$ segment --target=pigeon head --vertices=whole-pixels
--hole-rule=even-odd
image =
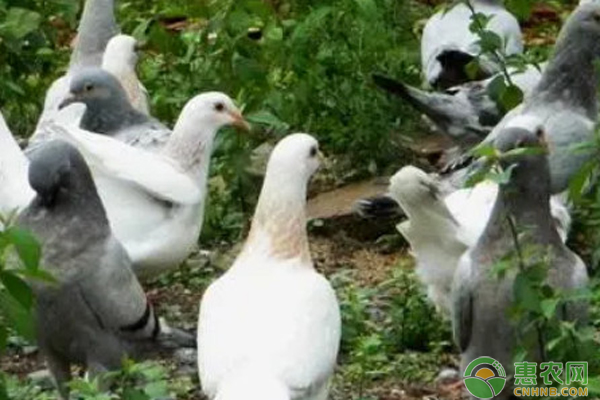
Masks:
[[[540,82],[530,97],[528,102],[535,103],[542,101],[559,101],[572,109],[584,109],[590,119],[597,119],[597,71],[596,62],[600,56],[600,1],[591,1],[580,4],[572,13],[562,28],[556,43],[553,56],[550,60]]]
[[[596,1],[583,1],[580,4],[571,15],[563,28],[558,41],[563,41],[570,36],[576,41],[581,41],[580,46],[594,45],[596,41],[600,40],[600,2]]]
[[[319,145],[316,139],[309,135],[304,133],[296,133],[286,137],[279,142],[274,149],[267,164],[267,179],[271,176],[281,176],[282,180],[293,182],[297,185],[305,185],[321,164],[322,157],[319,151]]]
[[[547,157],[548,149],[543,128],[539,126],[533,129],[527,129],[520,127],[513,127],[505,128],[499,135],[495,143],[496,148],[503,154],[500,161],[503,168],[513,168],[509,184],[527,192],[535,191],[542,195],[549,193],[550,177],[548,161]]]
[[[423,171],[413,166],[406,166],[401,169],[391,178],[389,190],[392,197],[405,208],[410,206],[417,207],[424,203],[422,202],[439,200],[441,197],[439,189],[433,178]]]
[[[600,57],[600,1],[595,0],[581,3],[573,12],[567,20],[561,31],[557,40],[556,49],[555,53],[565,52],[572,57],[568,50],[576,51],[581,53],[590,52],[597,58]]]
[[[109,41],[104,54],[103,61],[103,65],[120,62],[124,62],[128,67],[134,68],[138,61],[138,51],[140,48],[136,39],[131,36],[121,34],[115,36]]]
[[[77,149],[66,142],[58,140],[53,140],[44,145],[32,154],[29,169],[29,184],[37,194],[40,203],[46,207],[52,207],[65,199],[89,201],[90,199],[100,201],[88,166]]]
[[[196,96],[187,102],[181,113],[174,131],[175,132],[179,131],[184,126],[194,131],[200,126],[204,127],[216,132],[221,128],[229,125],[234,126],[247,131],[250,130],[250,126],[243,117],[241,112],[236,106],[231,98],[224,93],[216,92],[208,92]]]
[[[117,79],[111,74],[99,68],[86,68],[74,74],[71,79],[68,95],[59,106],[59,110],[73,103],[82,103],[86,105],[86,113],[99,114],[113,111],[117,112],[125,107],[126,110],[132,108],[127,99],[126,93]]]

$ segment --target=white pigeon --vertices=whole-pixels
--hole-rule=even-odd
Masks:
[[[125,91],[130,102],[137,110],[145,114],[150,114],[148,93],[146,89],[137,77],[136,68],[138,60],[138,55],[137,53],[138,45],[135,38],[127,35],[120,34],[113,37],[109,42],[104,53],[102,65],[103,69],[109,72],[117,78]]]
[[[432,86],[444,89],[463,83],[470,80],[464,70],[465,66],[481,53],[479,36],[470,31],[472,12],[466,4],[459,2],[450,9],[439,11],[430,18],[425,26],[421,41],[421,51],[422,67],[427,82]],[[523,42],[521,30],[517,20],[504,6],[502,0],[468,0],[476,13],[480,13],[491,18],[485,29],[495,32],[503,41],[505,55],[519,54],[523,52]],[[479,59],[482,74],[478,79],[487,77],[500,70],[497,60],[483,54]]]
[[[398,225],[398,229],[410,244],[412,252],[417,262],[416,271],[423,284],[427,287],[427,292],[431,301],[444,315],[449,316],[451,308],[451,288],[454,274],[461,256],[478,242],[488,222],[498,194],[498,185],[490,181],[482,182],[472,188],[460,189],[444,197],[436,181],[423,171],[411,165],[403,168],[392,177],[389,193],[400,205],[409,219]],[[550,202],[552,215],[563,243],[567,237],[571,221],[570,215],[560,196],[553,196]]]
[[[198,362],[200,378],[203,390],[210,399],[227,400],[259,399],[264,400],[326,400],[328,393],[328,384],[335,367],[341,332],[339,305],[334,292],[328,281],[314,269],[309,250],[306,228],[306,205],[307,183],[319,165],[317,140],[306,134],[294,134],[285,138],[275,147],[268,163],[266,175],[248,238],[240,254],[230,269],[207,289],[201,301],[198,325]]]
[[[77,122],[69,126],[67,121],[51,123],[46,127],[55,135],[74,144],[83,155],[92,172],[115,236],[125,247],[133,262],[136,275],[145,278],[177,266],[187,258],[196,245],[202,225],[209,164],[215,137],[220,128],[230,124],[249,130],[248,125],[231,99],[223,93],[209,92],[194,97],[186,104],[164,149],[158,154],[130,146],[111,137],[92,133],[77,127]]]
[[[28,161],[14,138],[1,113],[0,114],[0,214],[5,216],[13,212],[21,210],[24,207],[34,198],[35,193],[30,187],[28,183]]]

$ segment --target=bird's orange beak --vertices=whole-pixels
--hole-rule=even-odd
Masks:
[[[251,125],[246,121],[240,111],[231,111],[230,115],[233,121],[232,126],[236,127],[242,130],[247,132],[251,131]]]

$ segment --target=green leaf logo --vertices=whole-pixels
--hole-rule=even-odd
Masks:
[[[506,383],[506,373],[502,365],[495,359],[488,357],[479,357],[471,362],[464,371],[463,380],[468,391],[475,397],[481,399],[489,399],[493,398],[501,393]]]

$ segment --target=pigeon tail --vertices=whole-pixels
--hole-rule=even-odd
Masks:
[[[455,102],[452,95],[435,92],[427,92],[393,79],[377,74],[373,74],[372,78],[376,85],[390,93],[400,97],[411,105],[418,111],[424,114],[428,117],[437,125],[445,129],[452,121],[453,115],[460,105]]]
[[[160,346],[162,348],[166,350],[173,350],[181,348],[197,348],[196,332],[189,332],[185,330],[169,326],[165,320],[161,318],[159,321],[160,331],[157,336],[156,339]]]
[[[396,201],[387,195],[381,195],[359,200],[355,205],[355,212],[361,217],[366,219],[385,218],[392,218],[404,216],[404,212]]]
[[[451,101],[452,96],[441,93],[427,92],[393,79],[377,74],[373,74],[372,78],[376,85],[390,93],[399,96],[420,112],[425,114],[437,123],[449,120],[448,110],[442,108],[444,102]]]

